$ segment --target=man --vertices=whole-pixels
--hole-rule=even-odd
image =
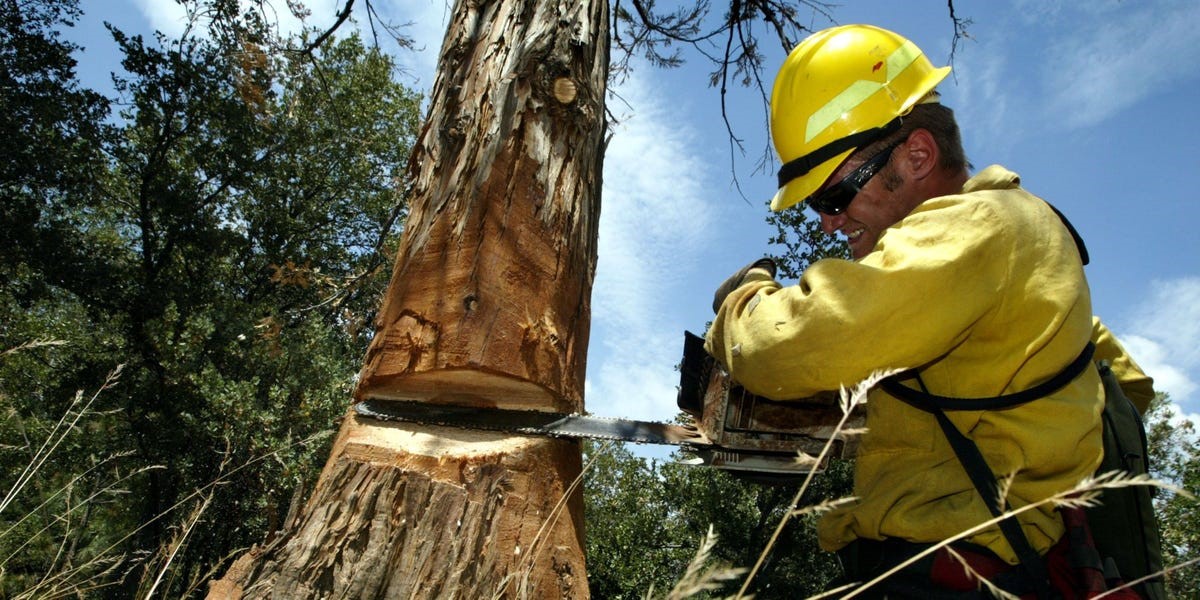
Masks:
[[[951,69],[934,67],[917,46],[893,32],[854,24],[818,32],[796,47],[782,66],[772,96],[772,136],[781,159],[780,188],[770,207],[779,211],[804,200],[819,213],[824,232],[844,234],[854,261],[827,259],[812,264],[794,287],[775,283],[772,265],[761,261],[741,270],[721,287],[713,304],[718,312],[705,346],[747,390],[774,399],[798,398],[854,384],[879,370],[911,369],[919,376],[904,384],[955,399],[993,398],[1035,388],[1079,360],[1094,337],[1098,354],[1114,360],[1144,409],[1153,393],[1148,379],[1093,316],[1081,255],[1084,251],[1050,205],[1020,188],[1018,175],[996,165],[970,176],[953,113],[939,103],[935,88]],[[869,396],[867,429],[857,455],[854,505],[828,513],[818,526],[821,545],[851,561],[870,554],[870,565],[847,565],[854,580],[872,576],[889,561],[877,559],[896,544],[941,542],[992,517],[935,417],[876,387]],[[974,441],[990,470],[999,477],[1012,476],[1006,502],[1015,509],[1070,488],[1096,470],[1101,458],[1101,414],[1104,398],[1099,374],[1089,367],[1051,394],[1008,410],[947,411],[954,428]],[[1019,527],[1036,553],[1045,554],[1064,534],[1064,524],[1053,505],[1022,513]],[[1018,555],[996,526],[969,537],[969,541],[1010,566],[1018,564]]]

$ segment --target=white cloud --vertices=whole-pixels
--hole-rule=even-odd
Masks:
[[[1047,48],[1042,66],[1044,88],[1047,96],[1049,113],[1075,127],[1094,125],[1148,97],[1196,76],[1197,71],[1192,67],[1200,58],[1200,5],[1193,2],[1161,1],[1142,3],[1126,3],[1123,9],[1105,5],[1071,13],[1069,17],[1078,20],[1073,26],[1060,22],[1060,31],[1069,32]]]
[[[1130,353],[1144,370],[1155,379],[1155,388],[1170,394],[1173,401],[1186,413],[1200,413],[1200,385],[1192,375],[1200,366],[1200,277],[1186,277],[1178,279],[1152,282],[1149,295],[1126,320],[1129,324],[1128,330],[1119,337]]]
[[[1172,363],[1172,355],[1165,345],[1148,338],[1136,334],[1121,337],[1122,343],[1143,369],[1154,378],[1156,390],[1167,392],[1178,402],[1183,399],[1191,398],[1197,389],[1197,384],[1184,370]]]
[[[1161,0],[1135,3],[1112,0],[1081,2],[1014,0],[1012,7],[972,26],[973,37],[961,46],[955,60],[955,80],[942,86],[965,128],[993,145],[1009,146],[1024,136],[1025,124],[1060,130],[1094,126],[1152,96],[1163,94],[1200,76],[1200,71],[1190,67],[1200,61],[1200,5],[1192,0]]]
[[[1020,100],[1013,95],[1008,80],[1010,67],[1004,49],[1007,40],[986,39],[970,45],[957,57],[952,74],[954,80],[944,83],[939,89],[946,95],[944,102],[956,111],[965,131],[978,138],[988,140],[992,151],[996,151],[995,144],[1009,145],[1020,136],[1025,120],[1011,116],[1022,113],[1020,109],[1010,109],[1010,104]]]
[[[133,0],[137,8],[149,23],[152,28],[174,38],[180,36],[184,31],[187,25],[188,16],[184,7],[173,0]]]
[[[705,169],[693,152],[694,141],[681,113],[664,105],[663,98],[640,73],[653,72],[645,68],[636,70],[618,91],[635,113],[617,125],[606,153],[597,275],[593,295],[593,342],[589,353],[588,408],[594,412],[634,418],[667,419],[675,413],[674,400],[678,374],[674,369],[682,348],[684,323],[678,307],[685,300],[685,271],[696,266],[686,258],[697,250],[713,219],[706,200]]]

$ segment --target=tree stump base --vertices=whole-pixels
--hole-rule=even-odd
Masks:
[[[583,557],[583,524],[572,517],[582,514],[582,497],[577,487],[568,497],[567,489],[581,471],[578,442],[369,420],[348,414],[318,485],[304,510],[277,539],[242,556],[222,578],[210,584],[208,599],[275,598],[586,598],[588,594]]]

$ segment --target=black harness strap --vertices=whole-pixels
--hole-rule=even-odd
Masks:
[[[935,415],[946,436],[972,482],[984,500],[993,517],[999,517],[1010,508],[1006,501],[1002,508],[999,504],[999,490],[994,477],[984,458],[975,443],[956,429],[943,411],[938,410]],[[1021,566],[1030,577],[1040,598],[1050,598],[1049,576],[1045,563],[1033,548],[1024,534],[1016,517],[1012,516],[999,521],[999,528],[1019,559]]]
[[[999,517],[1010,508],[1006,502],[1001,507],[998,487],[994,475],[976,444],[956,428],[945,413],[956,410],[1003,410],[1052,394],[1064,387],[1082,373],[1090,364],[1096,347],[1090,341],[1077,358],[1049,380],[1022,392],[987,398],[957,398],[930,394],[919,375],[912,371],[885,379],[880,383],[884,391],[920,410],[934,415],[963,468],[993,517]],[[1052,598],[1049,577],[1045,563],[1037,552],[1033,549],[1015,517],[1011,516],[999,522],[999,528],[1019,559],[1021,567],[1032,581],[1039,598]],[[913,389],[901,384],[899,380],[915,378],[921,390]]]
[[[925,392],[925,386],[918,374],[916,378],[923,391],[913,390],[899,384],[894,377],[883,380],[882,385],[884,390],[916,408],[934,415],[963,468],[993,517],[1000,517],[1008,508],[1007,501],[1002,508],[999,504],[999,491],[994,475],[975,443],[959,431],[949,419],[945,412],[933,398],[939,398]],[[1039,598],[1050,599],[1049,577],[1044,563],[1028,541],[1015,517],[1009,517],[999,522],[1000,530],[1017,556],[1021,567],[1033,582]],[[908,391],[898,395],[891,390],[900,388]]]
[[[1061,371],[1048,380],[1029,389],[1014,393],[987,398],[961,398],[937,395],[902,385],[899,381],[917,378],[916,371],[908,371],[883,380],[880,385],[889,394],[913,406],[932,413],[936,409],[947,411],[963,411],[1004,410],[1053,394],[1071,382],[1088,368],[1094,355],[1095,347],[1090,341],[1078,356]]]
[[[1061,211],[1048,202],[1046,203],[1059,218],[1070,234],[1076,246],[1080,256],[1081,262],[1085,266],[1089,264],[1090,260],[1090,256],[1082,238],[1076,229]]]

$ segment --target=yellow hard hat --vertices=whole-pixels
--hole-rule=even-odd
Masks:
[[[908,113],[915,104],[926,100],[950,71],[950,67],[935,68],[921,50],[909,40],[893,32],[868,25],[844,25],[817,32],[799,44],[787,57],[776,79],[771,100],[771,131],[776,151],[784,164],[779,173],[779,190],[771,202],[771,210],[782,210],[810,197],[855,150],[900,127],[898,118]]]

